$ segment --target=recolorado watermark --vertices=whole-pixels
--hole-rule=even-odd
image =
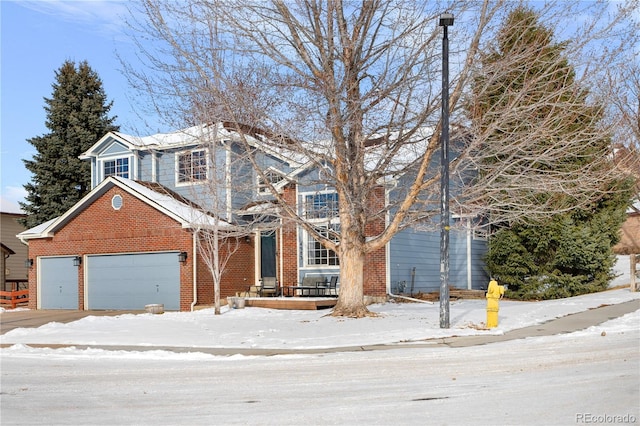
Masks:
[[[577,413],[576,416],[576,423],[581,424],[633,424],[637,423],[637,417],[631,414],[617,415],[603,414],[581,413]]]

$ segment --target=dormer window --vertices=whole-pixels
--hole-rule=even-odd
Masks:
[[[192,151],[177,153],[177,184],[184,184],[204,182],[207,178],[207,159],[206,150],[202,149]]]
[[[103,166],[104,178],[111,176],[116,176],[125,178],[129,178],[129,158],[117,158],[119,159],[107,160],[103,161]]]
[[[266,179],[271,185],[275,185],[284,180],[284,175],[278,171],[272,168],[269,168],[263,172]],[[262,176],[258,176],[258,194],[269,194],[270,190],[265,180]]]

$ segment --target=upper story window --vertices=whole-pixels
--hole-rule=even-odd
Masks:
[[[321,193],[306,195],[304,199],[304,210],[306,219],[330,219],[338,217],[338,194],[334,192],[330,193]]]
[[[104,160],[103,165],[104,178],[111,176],[116,176],[125,178],[129,178],[129,158],[119,158],[112,160]]]
[[[258,194],[267,194],[271,192],[267,184],[267,181],[272,185],[275,185],[284,180],[284,176],[280,172],[270,168],[264,171],[263,173],[266,179],[266,181],[261,177],[263,176],[258,176]]]
[[[177,183],[179,184],[203,182],[207,179],[207,159],[206,150],[202,149],[185,152],[177,153]]]

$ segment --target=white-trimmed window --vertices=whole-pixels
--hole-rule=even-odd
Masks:
[[[321,192],[323,193],[303,194],[303,201],[304,217],[313,224],[319,234],[337,243],[340,230],[340,225],[338,215],[338,195],[334,192]],[[308,233],[304,231],[305,245],[305,262],[306,266],[335,266],[339,265],[339,258],[337,253],[324,247],[319,241],[314,238]]]
[[[125,178],[129,178],[129,158],[118,158],[110,160],[103,160],[103,174],[104,178],[111,176],[116,176]]]
[[[204,182],[207,178],[207,157],[205,148],[191,151],[180,152],[176,154],[177,168],[177,184],[186,184]]]
[[[262,176],[258,175],[258,179],[257,186],[259,194],[267,194],[271,192],[267,184],[268,181],[271,185],[275,185],[284,180],[284,175],[280,172],[273,168],[269,168],[263,172],[266,179],[265,181]]]
[[[307,234],[307,266],[317,266],[321,265],[328,266],[334,266],[339,265],[339,258],[337,253],[324,247],[320,242]],[[340,231],[340,224],[328,224],[330,225],[315,227],[319,234],[335,242],[338,241],[337,235]]]
[[[334,219],[338,217],[338,194],[334,192],[330,192],[326,193],[317,193],[306,195],[304,197],[304,207],[305,217],[307,220],[326,219]]]

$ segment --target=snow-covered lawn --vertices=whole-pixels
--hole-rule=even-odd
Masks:
[[[410,304],[390,303],[370,306],[380,317],[354,320],[329,317],[326,311],[283,311],[255,308],[228,310],[216,317],[211,309],[196,312],[89,317],[68,324],[52,323],[33,329],[15,329],[0,337],[0,343],[14,345],[0,350],[2,371],[0,420],[3,425],[233,425],[414,425],[437,424],[460,425],[547,425],[640,422],[640,311],[571,334],[523,339],[465,348],[407,344],[392,350],[332,352],[298,355],[252,356],[217,356],[197,351],[202,347],[250,348],[321,348],[414,341],[444,336],[500,333],[591,308],[640,298],[640,294],[623,289],[573,298],[533,303],[502,301],[499,328],[488,332],[476,329],[485,319],[484,300],[465,300],[451,303],[451,329],[439,330],[439,304]],[[187,352],[160,350],[136,351],[99,348],[33,348],[28,343],[83,345],[182,346],[194,349]]]
[[[175,346],[195,348],[261,348],[284,349],[323,348],[419,341],[442,337],[485,334],[501,334],[506,331],[541,323],[554,318],[604,305],[640,298],[640,293],[621,289],[578,297],[540,302],[500,301],[499,328],[488,330],[481,330],[486,319],[485,300],[468,300],[452,301],[450,305],[451,329],[439,329],[439,303],[391,303],[372,305],[370,309],[378,313],[380,317],[359,319],[335,318],[327,315],[329,311],[291,311],[256,308],[234,309],[223,308],[222,314],[215,316],[212,309],[189,312],[169,312],[162,314],[127,314],[116,316],[90,316],[71,323],[50,323],[37,328],[17,328],[0,336],[0,344],[37,344],[155,346]],[[11,311],[6,311],[1,315],[11,315]]]

